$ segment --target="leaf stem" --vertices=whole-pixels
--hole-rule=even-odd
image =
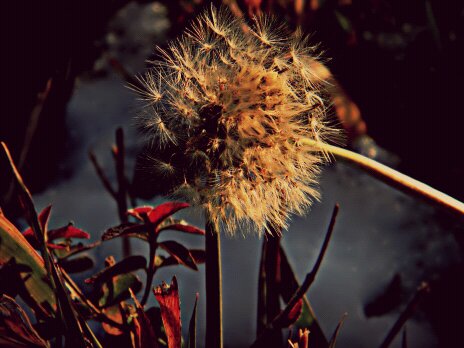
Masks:
[[[384,182],[408,194],[415,196],[440,207],[460,217],[464,216],[464,204],[454,198],[423,183],[397,171],[376,161],[351,151],[335,146],[318,142],[310,139],[303,139],[300,143],[306,145],[317,147],[323,151],[351,162],[357,165],[364,170],[380,179]]]
[[[207,213],[206,216],[206,224],[205,228],[206,232],[205,238],[206,252],[206,296],[207,300],[206,305],[206,348],[223,348],[222,321],[222,292],[221,263],[220,234],[216,225]]]

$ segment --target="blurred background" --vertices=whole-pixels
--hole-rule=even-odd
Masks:
[[[93,233],[93,239],[99,239],[102,232],[117,221],[116,205],[102,188],[86,154],[92,148],[109,174],[113,172],[110,150],[117,126],[125,128],[128,157],[128,176],[132,176],[136,157],[143,146],[134,124],[137,108],[136,97],[125,86],[134,74],[144,72],[147,59],[153,58],[155,45],[164,46],[181,32],[187,23],[211,3],[205,0],[161,1],[118,1],[5,1],[1,14],[2,78],[0,140],[7,143],[40,209],[50,203],[54,205],[52,223],[65,223],[71,220]],[[346,130],[348,147],[394,167],[460,200],[464,200],[464,158],[460,141],[464,120],[462,113],[463,79],[464,2],[458,1],[412,0],[408,1],[380,0],[222,0],[213,3],[228,6],[235,15],[249,18],[260,13],[270,13],[311,35],[311,43],[317,44],[331,75],[331,116]],[[300,278],[308,271],[317,254],[334,202],[341,202],[341,212],[332,245],[316,282],[308,295],[323,329],[329,337],[343,312],[349,312],[338,342],[339,347],[369,347],[379,344],[422,280],[431,282],[432,291],[407,326],[411,347],[463,347],[464,339],[460,330],[463,326],[463,223],[394,190],[346,164],[338,163],[325,169],[321,179],[322,202],[315,205],[307,217],[295,219],[282,241]],[[259,238],[224,239],[225,337],[231,348],[245,346],[252,342],[255,330],[256,292],[260,244]],[[154,283],[170,279],[173,272],[179,275],[183,308],[190,314],[196,291],[203,293],[203,267],[198,275],[178,268],[161,271]],[[5,170],[5,163],[0,162],[0,205],[10,218],[19,217],[20,211]],[[142,202],[154,202],[148,186],[135,177],[133,189]],[[93,255],[97,267],[101,267],[106,254],[121,255],[119,243],[109,244],[100,254]],[[202,220],[192,213],[187,218],[201,226]],[[200,324],[205,307],[200,307]]]

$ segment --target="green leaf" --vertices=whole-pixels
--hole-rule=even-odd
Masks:
[[[104,269],[100,272],[85,281],[86,283],[91,284],[96,284],[97,286],[102,283],[110,281],[114,277],[118,275],[129,273],[136,270],[141,269],[146,267],[146,261],[145,257],[136,255],[134,256],[130,256]]]
[[[47,278],[47,274],[42,257],[37,252],[27,241],[19,231],[3,214],[0,209],[0,264],[13,263],[23,269],[19,273],[20,278],[24,279],[24,286],[26,290],[35,303],[30,303],[28,299],[24,298],[25,302],[35,311],[45,315],[53,315],[53,308],[56,308],[55,296]]]

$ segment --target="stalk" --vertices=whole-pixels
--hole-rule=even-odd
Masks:
[[[207,299],[206,306],[206,348],[223,348],[222,317],[222,284],[220,238],[220,234],[216,225],[207,213],[206,216],[206,223],[205,227],[206,233],[205,238],[206,260],[206,295]]]
[[[415,196],[424,200],[431,204],[441,207],[451,213],[460,217],[464,216],[464,204],[454,198],[423,183],[397,171],[376,161],[351,151],[335,146],[322,143],[309,139],[304,139],[299,143],[303,144],[318,147],[323,151],[356,164],[362,169],[388,184],[408,194]]]

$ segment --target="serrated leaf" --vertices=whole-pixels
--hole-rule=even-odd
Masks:
[[[160,305],[161,315],[168,342],[168,348],[181,348],[181,331],[180,308],[180,304],[177,281],[175,276],[173,276],[170,286],[163,282],[162,285],[155,288],[154,293],[157,300]]]
[[[166,241],[158,243],[158,245],[167,252],[180,263],[194,270],[199,270],[194,259],[190,252],[186,247],[179,243],[174,241]]]
[[[0,299],[0,346],[5,347],[9,346],[13,347],[36,347],[46,348],[50,345],[44,340],[43,340],[33,327],[27,315],[17,303],[14,299],[6,295],[2,295]]]

